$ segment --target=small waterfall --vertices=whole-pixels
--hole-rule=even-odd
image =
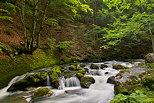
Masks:
[[[65,89],[65,87],[80,87],[80,82],[78,78],[77,77],[73,77],[65,79],[63,76],[61,79],[60,77],[60,80],[59,85],[60,83],[59,89]]]
[[[12,79],[9,83],[8,86],[0,90],[0,99],[5,98],[3,97],[7,96],[14,93],[11,93],[7,92],[7,89],[14,83],[22,79],[30,73],[27,73],[21,76],[17,76]]]
[[[49,75],[47,73],[47,86],[51,86],[50,79]]]

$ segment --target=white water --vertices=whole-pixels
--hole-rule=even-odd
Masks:
[[[54,95],[50,97],[37,100],[36,100],[31,103],[109,103],[112,98],[113,100],[114,94],[114,86],[113,84],[109,84],[107,83],[107,79],[112,76],[114,76],[120,71],[112,69],[112,64],[120,64],[128,67],[132,67],[133,65],[137,63],[136,61],[134,64],[127,62],[108,61],[101,63],[93,63],[99,66],[104,63],[108,65],[108,68],[101,69],[97,70],[94,70],[90,69],[90,63],[86,65],[90,72],[85,75],[90,76],[94,78],[95,79],[95,83],[91,85],[88,89],[84,89],[80,87],[80,81],[75,77],[67,78],[66,80],[64,77],[60,78],[60,83],[59,89],[52,89],[52,90],[54,93]],[[18,76],[13,79],[12,80],[7,87],[1,90],[0,91],[0,99],[3,98],[8,95],[11,95],[12,93],[5,92],[11,85],[12,84],[22,78],[25,77],[26,74],[22,76]],[[49,76],[47,76],[47,86],[50,86],[50,83]],[[107,74],[105,73],[108,72]]]
[[[78,78],[77,77],[73,77],[65,79],[63,76],[61,79],[60,77],[60,81],[59,85],[60,83],[59,89],[65,89],[67,87],[80,87],[80,82]]]
[[[0,90],[0,100],[9,95],[15,94],[13,93],[7,92],[7,89],[14,83],[24,78],[28,73],[25,74],[21,76],[17,76],[12,79],[8,85],[8,86]]]

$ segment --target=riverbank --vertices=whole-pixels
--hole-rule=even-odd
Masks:
[[[33,70],[45,67],[48,67],[56,64],[60,64],[61,63],[59,58],[57,57],[59,56],[52,53],[50,54],[46,54],[46,53],[42,51],[38,51],[37,53],[33,53],[33,55],[25,55],[25,54],[17,56],[12,57],[11,60],[7,60],[5,59],[0,61],[0,76],[1,74],[0,83],[0,88],[2,88],[6,86],[7,86],[7,85],[13,77],[18,76],[16,75],[21,75],[27,72],[33,71]]]

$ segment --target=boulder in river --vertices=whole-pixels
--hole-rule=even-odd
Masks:
[[[91,84],[95,83],[95,81],[93,77],[87,76],[83,76],[85,77],[82,77],[80,82],[81,86],[81,87],[85,88],[89,88]]]
[[[145,57],[145,61],[148,63],[154,63],[154,53],[148,53]]]
[[[53,92],[49,89],[46,87],[42,87],[34,91],[34,94],[32,96],[33,100],[35,98],[43,97],[44,96],[48,96],[46,97],[53,95],[55,93]]]
[[[142,88],[142,85],[140,75],[147,72],[149,70],[143,67],[138,66],[134,66],[136,67],[132,67],[131,69],[128,69],[120,71],[121,72],[117,74],[115,78],[115,83],[114,81],[115,85],[114,90],[115,90],[115,94],[117,94],[121,93],[127,95],[133,92],[134,90]]]
[[[46,85],[47,77],[47,72],[45,71],[40,71],[38,72],[37,72],[26,77],[18,81],[10,86],[7,91],[9,92],[13,92],[19,90],[26,90],[26,88],[31,87],[45,86]]]
[[[105,64],[101,64],[100,68],[103,69],[109,67]]]
[[[107,79],[107,83],[114,84],[115,80],[115,76],[112,76]]]
[[[119,64],[115,64],[111,66],[113,66],[113,69],[119,70],[120,69],[126,69],[130,68]]]
[[[51,85],[50,83],[50,85],[54,88],[58,88],[59,86],[59,78],[62,74],[61,69],[63,68],[59,67],[61,66],[55,65],[52,69],[48,71],[49,76],[50,80]]]
[[[92,64],[90,66],[91,69],[99,69],[99,67],[97,66],[98,65]]]

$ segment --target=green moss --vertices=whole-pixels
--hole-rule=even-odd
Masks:
[[[70,68],[68,69],[73,71],[77,69],[77,66],[73,65],[71,65],[68,67]]]
[[[49,96],[53,94],[53,92],[47,88],[46,87],[42,87],[40,88],[35,91],[34,92],[33,96],[32,97],[33,99],[36,98],[44,96]]]
[[[1,60],[0,63],[0,76],[1,74],[0,83],[0,88],[2,88],[6,86],[7,86],[7,85],[12,78],[18,75],[21,75],[27,72],[33,71],[33,70],[45,67],[48,67],[52,65],[57,64],[59,63],[59,59],[55,57],[50,54],[48,55],[43,52],[39,53],[35,53],[32,55],[23,55],[17,56],[12,58],[12,60]]]
[[[63,63],[69,63],[73,62],[71,58],[67,57],[64,57],[63,61],[65,62]]]
[[[90,85],[94,83],[95,83],[95,81],[93,77],[85,76],[86,77],[82,77],[81,80],[80,85],[81,83],[81,87],[85,88],[89,88]]]
[[[51,73],[49,77],[50,77],[51,86],[54,88],[58,88],[59,86],[59,78],[58,74],[54,73],[52,73],[52,75]]]
[[[60,66],[56,65],[55,64],[51,70],[50,69],[48,73],[51,75],[53,74],[57,74],[59,76],[62,74],[61,69],[63,72],[63,70]]]
[[[45,86],[46,85],[47,75],[46,71],[39,71],[41,72],[37,72],[28,76],[17,82],[11,85],[7,91],[12,92],[13,91],[22,90],[26,90],[26,88],[31,87]]]
[[[128,69],[130,68],[119,64],[115,64],[111,66],[113,66],[113,69],[119,69],[117,70],[122,69]]]
[[[139,63],[138,65],[146,68],[153,69],[154,69],[154,63]]]

